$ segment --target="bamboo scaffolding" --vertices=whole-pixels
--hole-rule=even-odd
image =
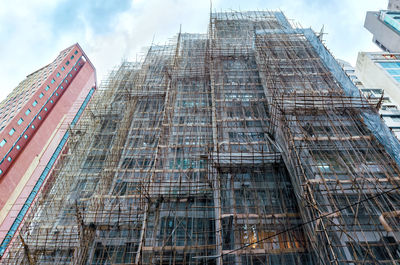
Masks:
[[[105,79],[78,124],[70,130],[71,136],[64,152],[8,250],[0,261],[4,264],[266,264],[396,264],[400,262],[399,238],[400,194],[394,188],[399,186],[399,168],[363,122],[361,113],[377,111],[364,98],[347,96],[312,46],[301,33],[281,32],[290,29],[277,18],[283,13],[266,11],[248,12],[231,12],[210,13],[209,34],[194,34],[180,33],[166,45],[152,45],[141,62],[124,62]]]

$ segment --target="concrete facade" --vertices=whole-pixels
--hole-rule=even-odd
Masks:
[[[356,66],[356,70],[354,74],[359,81],[359,88],[369,100],[377,102],[382,98],[380,112],[381,116],[390,129],[392,130],[398,139],[400,139],[400,84],[398,80],[400,77],[392,74],[396,73],[397,64],[398,62],[400,67],[400,54],[375,53],[361,52],[358,57]],[[387,64],[394,67],[385,68]],[[389,64],[393,62],[393,66]]]
[[[373,34],[373,42],[379,46],[383,51],[394,52],[400,52],[400,33],[398,28],[392,26],[387,23],[382,19],[386,11],[375,12],[371,11],[367,13],[365,21],[364,27]]]
[[[388,6],[388,10],[400,10],[400,1],[398,0],[389,0]]]

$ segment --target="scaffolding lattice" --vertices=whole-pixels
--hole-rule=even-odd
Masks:
[[[399,234],[400,199],[399,192],[399,168],[364,123],[361,113],[376,113],[375,109],[362,97],[347,96],[318,53],[300,29],[292,29],[281,12],[256,11],[211,13],[208,34],[179,34],[168,45],[152,45],[142,62],[132,63],[125,62],[104,81],[77,126],[70,130],[71,135],[67,147],[26,218],[24,224],[1,260],[3,264],[394,264],[400,263]]]

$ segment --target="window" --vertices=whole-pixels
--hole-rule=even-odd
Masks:
[[[388,69],[387,71],[390,75],[394,76],[392,75],[400,75],[400,69]]]
[[[75,55],[78,54],[78,50],[77,49],[74,53]]]
[[[12,161],[12,158],[10,156],[6,159],[10,162]]]
[[[26,140],[28,137],[28,135],[25,134],[24,137]]]
[[[72,74],[68,75],[71,77],[72,77]]]
[[[19,150],[20,148],[20,146],[18,145],[16,145],[16,149]]]
[[[64,71],[65,69],[65,67],[63,67],[62,66],[61,71]]]
[[[36,106],[38,102],[35,100],[32,104],[33,108],[34,107]]]
[[[7,142],[4,138],[0,143],[0,147],[3,147]]]
[[[35,129],[35,126],[33,125],[30,127],[33,129]]]
[[[49,86],[48,84],[45,89],[45,91],[48,91],[50,87]]]
[[[10,137],[11,136],[15,133],[16,130],[13,128],[12,128],[9,133]]]
[[[1,175],[3,171],[0,169],[0,173]]]
[[[42,92],[39,96],[39,98],[42,98],[44,95]]]
[[[386,14],[381,11],[380,18],[381,19],[387,24],[391,26],[391,28],[398,32],[400,31],[399,18],[399,13],[397,13],[387,12]]]
[[[64,89],[63,86],[60,86],[60,89],[63,90]]]
[[[68,80],[66,78],[65,83],[68,83]]]
[[[56,75],[58,78],[60,75],[59,71]]]
[[[50,103],[54,103],[54,101],[52,100],[50,100]]]
[[[382,95],[381,94],[383,93],[383,89],[370,89],[370,91],[376,94]]]
[[[395,105],[385,105],[380,109],[385,110],[397,110],[397,106]]]
[[[77,68],[74,68],[74,71],[77,71]]]
[[[70,62],[68,60],[66,63],[67,67],[68,66]]]
[[[73,54],[70,58],[72,61],[74,59],[74,55]]]
[[[380,62],[379,64],[384,68],[400,68],[400,62]]]
[[[52,84],[55,83],[55,80],[54,77],[51,81]]]
[[[29,110],[28,108],[25,113],[25,115],[29,115],[31,112],[30,108]]]
[[[39,115],[38,118],[40,120],[43,118]]]
[[[23,120],[24,119],[20,118],[17,123],[19,124],[17,125],[21,125],[23,121]]]
[[[56,93],[55,92],[55,96],[58,96],[60,94]]]
[[[394,116],[390,118],[393,120],[392,121],[396,122],[400,122],[400,116]]]
[[[49,110],[45,107],[44,110],[45,111]]]

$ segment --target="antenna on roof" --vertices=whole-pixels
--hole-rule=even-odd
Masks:
[[[318,37],[321,42],[323,42],[323,35],[325,34],[324,31],[324,25],[322,25],[322,27],[317,37]]]

